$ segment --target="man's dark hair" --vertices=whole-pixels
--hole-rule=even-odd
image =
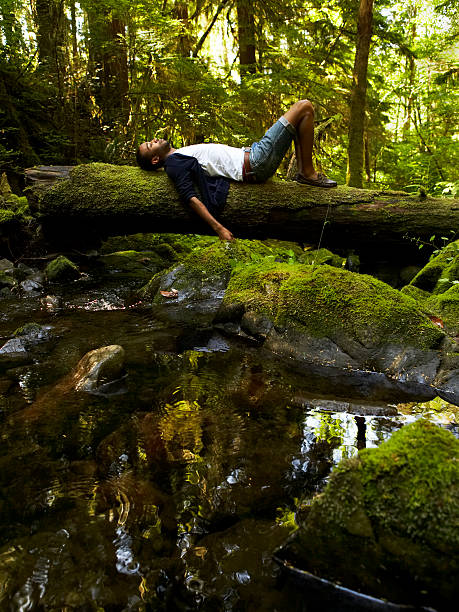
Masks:
[[[142,154],[139,146],[136,152],[136,159],[137,163],[141,168],[145,170],[150,171],[156,170],[160,168],[164,165],[164,161],[159,161],[155,164],[151,164],[152,154],[148,151]]]

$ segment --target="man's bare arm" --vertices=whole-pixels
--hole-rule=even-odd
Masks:
[[[233,234],[214,218],[202,202],[196,197],[192,197],[189,201],[190,206],[195,213],[203,220],[214,230],[221,240],[225,240],[229,241],[234,240]]]

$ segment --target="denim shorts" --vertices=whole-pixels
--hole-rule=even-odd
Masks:
[[[257,182],[262,182],[274,175],[282,160],[296,136],[296,131],[293,125],[282,116],[271,128],[269,128],[259,142],[253,143],[250,150],[249,159],[251,170]]]

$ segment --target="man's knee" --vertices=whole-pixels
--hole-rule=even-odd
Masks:
[[[314,107],[311,101],[310,101],[306,99],[302,99],[304,100],[299,100],[296,104],[303,115],[310,114],[314,115]]]
[[[302,120],[306,117],[310,118],[314,118],[314,108],[312,104],[309,100],[305,99],[304,100],[300,100],[291,106],[289,110],[285,113],[284,117],[293,125],[297,127]]]

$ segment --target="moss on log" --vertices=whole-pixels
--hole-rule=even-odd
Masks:
[[[341,186],[335,189],[323,189],[277,180],[272,180],[260,185],[232,184],[226,205],[221,215],[221,221],[240,237],[272,237],[317,243],[326,218],[323,246],[372,249],[403,243],[414,248],[407,237],[428,240],[432,234],[443,235],[447,232],[459,229],[459,200],[446,198],[421,198],[401,192],[387,192],[357,189]],[[173,185],[164,172],[150,173],[135,167],[94,163],[74,167],[68,178],[52,184],[35,184],[33,176],[41,169],[32,169],[26,172],[29,182],[29,200],[34,211],[40,215],[42,222],[60,232],[67,222],[75,234],[78,222],[106,235],[142,231],[204,232],[205,227],[179,200]]]

